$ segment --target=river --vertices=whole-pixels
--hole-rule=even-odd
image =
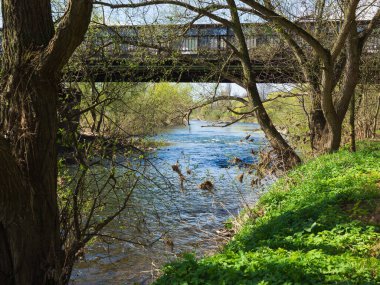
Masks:
[[[203,127],[210,123],[199,121],[192,121],[190,126],[175,127],[160,134],[154,138],[169,144],[159,149],[150,155],[149,160],[152,165],[146,176],[148,181],[135,190],[129,209],[110,230],[122,234],[123,238],[132,242],[111,239],[111,242],[97,241],[87,247],[84,259],[78,262],[73,272],[71,284],[150,284],[162,265],[186,252],[193,252],[199,255],[214,251],[219,247],[222,239],[219,231],[227,219],[237,214],[244,206],[252,205],[263,191],[258,187],[252,188],[249,178],[246,174],[241,184],[236,177],[243,173],[245,169],[233,163],[234,157],[238,157],[244,163],[251,163],[257,158],[251,153],[260,149],[265,142],[262,132],[253,132],[259,125],[248,123],[238,123],[228,127]],[[181,190],[179,175],[171,170],[174,164],[178,165],[186,179]],[[206,180],[213,183],[214,189],[210,191],[200,189],[199,185]],[[133,243],[136,241],[146,245],[142,246]]]

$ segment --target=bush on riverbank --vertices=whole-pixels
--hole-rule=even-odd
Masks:
[[[181,125],[184,123],[184,115],[194,103],[191,95],[192,89],[190,84],[160,83],[153,84],[147,83],[113,83],[96,84],[95,87],[89,84],[81,83],[79,86],[83,95],[82,96],[80,109],[86,109],[90,106],[97,106],[81,115],[80,122],[80,126],[83,132],[92,133],[101,133],[108,136],[126,138],[124,137],[137,136],[142,137],[155,134],[166,127]],[[98,101],[104,101],[104,104],[97,104]]]
[[[219,254],[199,260],[190,255],[186,255],[183,260],[171,264],[165,267],[163,275],[155,284],[370,284],[380,284],[380,142],[372,142],[354,154],[344,150],[334,154],[320,157],[298,168],[278,181],[267,194],[263,196],[254,211],[256,217],[249,220],[241,230]]]

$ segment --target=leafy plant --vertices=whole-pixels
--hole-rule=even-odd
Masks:
[[[372,217],[380,197],[380,147],[377,142],[362,144],[360,152],[352,153],[345,150],[317,158],[298,168],[277,182],[267,194],[262,197],[256,207],[264,210],[265,214],[247,222],[241,230],[219,254],[198,260],[193,256],[186,255],[184,259],[165,266],[163,275],[155,284],[368,284],[380,284],[380,262],[377,248],[380,240],[380,225]]]

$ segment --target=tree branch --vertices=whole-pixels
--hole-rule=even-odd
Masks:
[[[82,42],[89,25],[91,17],[93,5],[92,0],[71,0],[64,15],[58,25],[56,32],[54,36],[45,50],[42,56],[42,64],[41,69],[45,69],[46,72],[51,72],[60,71],[67,62],[75,50]]]
[[[369,37],[372,33],[375,28],[380,25],[380,7],[370,22],[365,30],[361,33],[359,37],[360,43],[361,48],[362,48]]]
[[[249,6],[253,9],[253,13],[259,16],[262,16],[266,20],[277,24],[284,28],[291,30],[299,36],[310,45],[326,65],[330,62],[330,54],[329,50],[324,47],[320,42],[304,29],[298,25],[294,23],[272,10],[262,5],[256,1],[252,0],[242,0],[240,1]]]
[[[351,0],[349,4],[347,5],[344,18],[343,25],[336,41],[335,42],[331,53],[333,61],[338,57],[342,50],[344,46],[351,29],[351,27],[356,18],[356,13],[359,2],[359,0]]]
[[[185,8],[189,10],[208,17],[226,26],[231,26],[232,23],[230,21],[211,13],[221,9],[226,9],[226,5],[212,4],[205,7],[196,7],[190,4],[175,0],[153,0],[151,1],[143,1],[138,3],[120,4],[113,4],[100,1],[94,1],[94,4],[105,6],[113,9],[128,8],[136,8],[149,6],[162,4],[166,4],[179,6]]]

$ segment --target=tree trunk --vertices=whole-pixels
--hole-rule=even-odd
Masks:
[[[255,114],[258,121],[263,131],[271,146],[275,151],[279,157],[279,158],[283,160],[285,169],[289,169],[301,163],[301,160],[294,150],[290,146],[278,131],[273,124],[260,99],[259,93],[255,84],[248,84],[248,92],[251,99],[256,109]]]
[[[356,139],[355,120],[355,97],[354,95],[351,99],[350,110],[350,130],[351,146],[351,150],[352,152],[356,152]]]
[[[329,131],[328,142],[326,146],[327,146],[326,149],[328,152],[335,152],[339,150],[341,142],[342,136],[342,123],[334,125],[331,129],[330,127]]]
[[[7,178],[22,181],[25,202],[23,206],[21,216],[18,208],[8,209],[6,216],[14,216],[18,218],[11,224],[8,219],[1,219],[3,234],[2,240],[7,242],[7,252],[11,255],[12,267],[8,273],[13,276],[14,284],[57,284],[61,274],[61,270],[63,253],[61,249],[56,187],[57,181],[57,171],[56,138],[57,122],[56,115],[57,85],[54,79],[47,80],[47,78],[35,74],[29,82],[24,80],[26,74],[20,74],[16,72],[12,74],[13,80],[7,86],[8,94],[12,94],[7,103],[9,110],[8,115],[4,122],[3,132],[8,138],[10,145],[8,157],[3,167],[18,168],[14,175]],[[28,231],[28,236],[20,235],[20,230]],[[9,188],[10,193],[5,195],[14,195],[15,189]]]
[[[248,93],[251,102],[255,110],[255,114],[262,129],[271,146],[282,161],[284,168],[289,169],[301,163],[301,160],[296,153],[277,130],[273,124],[261,100],[256,83],[256,75],[253,68],[245,36],[242,27],[236,5],[235,0],[227,0],[229,7],[233,24],[232,28],[233,28],[239,44],[239,48],[234,47],[235,51],[235,55],[238,55],[242,65],[244,78],[243,81]]]
[[[329,125],[325,114],[327,110],[323,110],[321,99],[322,96],[317,94],[315,91],[311,95],[310,125],[309,127],[310,133],[311,146],[313,151],[317,154],[321,154],[331,152],[338,150],[340,146],[341,136],[342,121],[338,119],[335,114],[333,121],[330,114],[330,121]]]
[[[372,134],[373,138],[376,138],[377,126],[378,118],[380,111],[380,94],[379,94],[376,110],[375,117],[374,115],[373,129]]]
[[[92,9],[92,1],[88,0],[69,1],[67,12],[54,32],[50,0],[2,0],[3,26],[3,64],[2,89],[0,95],[1,108],[0,131],[0,284],[43,284],[62,284],[64,257],[60,236],[59,213],[57,202],[57,154],[56,150],[57,110],[59,71],[83,39],[84,34],[87,29]]]
[[[335,85],[334,78],[334,66],[331,62],[329,66],[325,66],[323,71],[321,105],[323,113],[323,117],[326,123],[321,136],[315,136],[315,144],[320,152],[334,152],[339,150],[341,141],[343,122],[349,108],[350,103],[355,94],[356,87],[359,81],[360,63],[361,50],[359,41],[356,23],[353,23],[348,37],[346,41],[346,49],[345,62],[340,89],[338,94],[334,94],[334,89]],[[318,121],[323,123],[322,115],[320,113]],[[317,129],[322,129],[321,127],[314,124],[313,127]],[[340,95],[336,98],[333,98],[337,95]]]
[[[51,17],[50,1],[9,1],[2,1],[3,8],[5,46],[4,53],[4,77],[2,93],[4,115],[2,119],[1,130],[2,137],[7,139],[9,147],[3,147],[1,155],[7,158],[2,161],[3,168],[11,170],[2,178],[0,184],[8,180],[7,187],[2,190],[8,199],[3,200],[3,205],[13,202],[0,219],[0,238],[2,242],[0,256],[8,256],[8,262],[6,266],[1,264],[0,271],[5,272],[6,277],[1,284],[57,284],[61,274],[62,256],[60,237],[56,188],[57,182],[57,158],[55,146],[57,125],[56,113],[57,87],[57,81],[54,75],[45,74],[39,71],[39,62],[35,61],[43,46],[47,46],[53,35],[54,29]],[[13,203],[17,201],[23,206]],[[14,217],[11,222],[9,217]]]
[[[321,101],[317,101],[316,95],[312,95],[312,105],[310,113],[310,124],[309,128],[310,132],[310,140],[312,151],[317,153],[322,153],[325,151],[326,139],[326,135],[328,132],[326,119],[325,119],[320,102]]]
[[[341,140],[342,122],[337,118],[329,124],[326,118],[325,113],[322,109],[321,103],[315,95],[312,99],[312,103],[310,121],[310,136],[312,149],[316,154],[320,154],[332,152],[339,150]]]
[[[2,163],[0,165],[0,197],[1,201],[7,201],[0,210],[0,216],[1,220],[0,227],[0,284],[43,284],[43,274],[40,269],[43,265],[40,258],[42,254],[40,250],[37,229],[34,224],[35,220],[33,216],[32,206],[30,203],[32,192],[29,186],[24,183],[22,174],[12,155],[9,143],[0,137],[0,158]],[[35,263],[36,262],[41,262],[41,264]]]

